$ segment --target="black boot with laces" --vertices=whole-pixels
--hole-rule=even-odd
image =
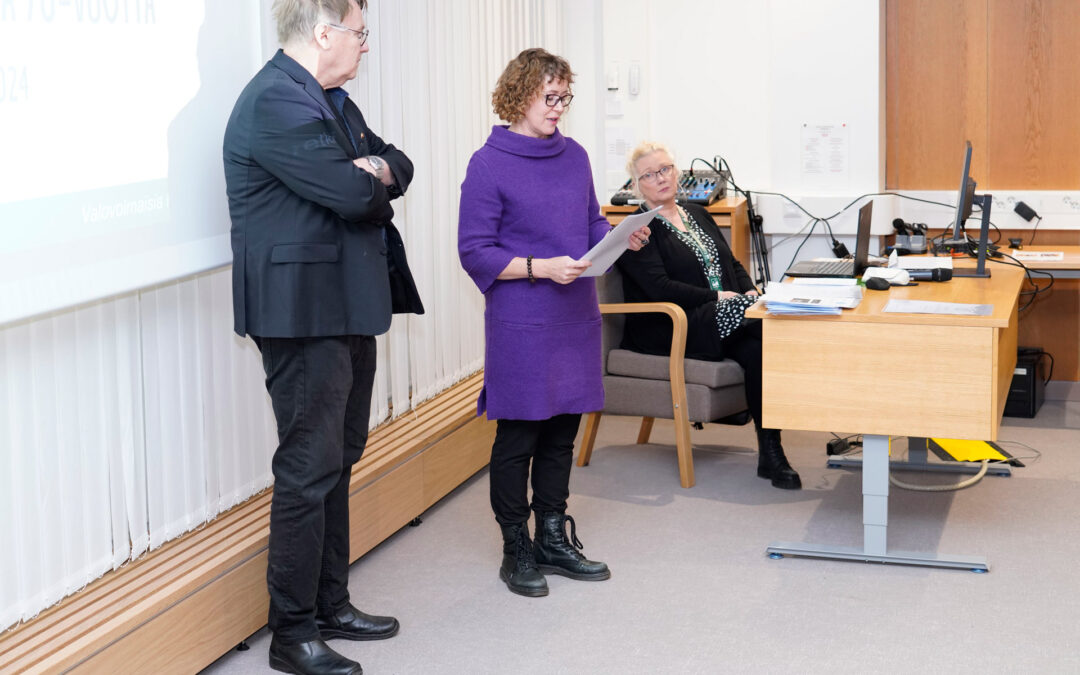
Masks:
[[[501,525],[503,540],[503,559],[499,573],[500,579],[505,582],[510,591],[523,596],[536,597],[549,595],[547,583],[537,566],[532,543],[525,523],[509,525]]]
[[[540,572],[558,574],[577,580],[596,581],[605,580],[611,577],[609,568],[605,563],[588,560],[579,552],[583,547],[576,534],[576,524],[572,517],[558,512],[536,513],[535,556]],[[568,521],[572,529],[568,540],[565,527]]]
[[[781,444],[781,435],[779,430],[773,429],[757,429],[759,452],[757,475],[762,478],[770,479],[772,486],[783,489],[801,489],[801,480],[798,474],[789,464]]]

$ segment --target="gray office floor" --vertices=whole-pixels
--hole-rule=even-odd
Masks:
[[[827,434],[786,432],[783,442],[805,485],[801,492],[780,491],[755,476],[753,429],[712,425],[694,433],[697,487],[679,487],[671,423],[657,422],[652,445],[635,446],[637,420],[605,418],[591,466],[573,469],[570,508],[587,555],[610,563],[612,579],[595,584],[549,576],[550,596],[533,600],[511,594],[497,578],[501,542],[488,505],[486,472],[481,472],[425,514],[422,526],[403,529],[352,566],[353,602],[366,611],[398,615],[404,628],[396,638],[378,643],[331,642],[335,648],[361,662],[367,674],[518,673],[987,673],[1080,672],[1080,585],[1075,569],[1080,558],[1080,402],[1048,402],[1035,420],[1005,419],[1001,438],[1026,443],[1038,452],[1006,443],[1013,455],[1032,458],[1010,478],[988,477],[965,491],[930,494],[891,489],[889,533],[891,548],[987,556],[991,573],[789,558],[770,560],[763,551],[772,540],[861,545],[860,473],[824,468]],[[265,672],[269,634],[264,629],[248,640],[250,651],[228,653],[204,672],[216,675]],[[903,474],[909,482],[950,482],[957,477]]]

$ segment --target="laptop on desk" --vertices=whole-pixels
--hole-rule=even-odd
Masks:
[[[873,201],[869,201],[859,209],[856,251],[853,260],[818,261],[800,261],[789,267],[785,274],[791,277],[850,278],[861,276],[868,266],[868,256],[872,215]]]

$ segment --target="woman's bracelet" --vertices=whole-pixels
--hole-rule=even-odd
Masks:
[[[526,258],[527,266],[527,273],[528,279],[530,283],[535,283],[536,280],[533,274],[532,264],[533,258],[532,254]]]

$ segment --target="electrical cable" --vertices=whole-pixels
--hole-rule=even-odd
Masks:
[[[989,463],[989,459],[982,459],[979,471],[974,475],[957,483],[948,485],[921,485],[903,482],[897,479],[890,473],[889,480],[890,484],[899,488],[912,491],[925,492],[942,492],[958,490],[973,486],[981,480],[987,474]]]
[[[746,200],[750,234],[752,243],[751,248],[757,274],[756,282],[762,286],[771,280],[768,255],[770,250],[767,244],[763,229],[763,219],[755,213],[752,196],[749,191],[741,189],[734,180],[734,175],[730,166],[722,156],[716,154],[714,164],[700,158],[694,158],[710,166],[718,174],[723,175],[720,169],[727,167],[726,180],[735,191],[743,195]]]

